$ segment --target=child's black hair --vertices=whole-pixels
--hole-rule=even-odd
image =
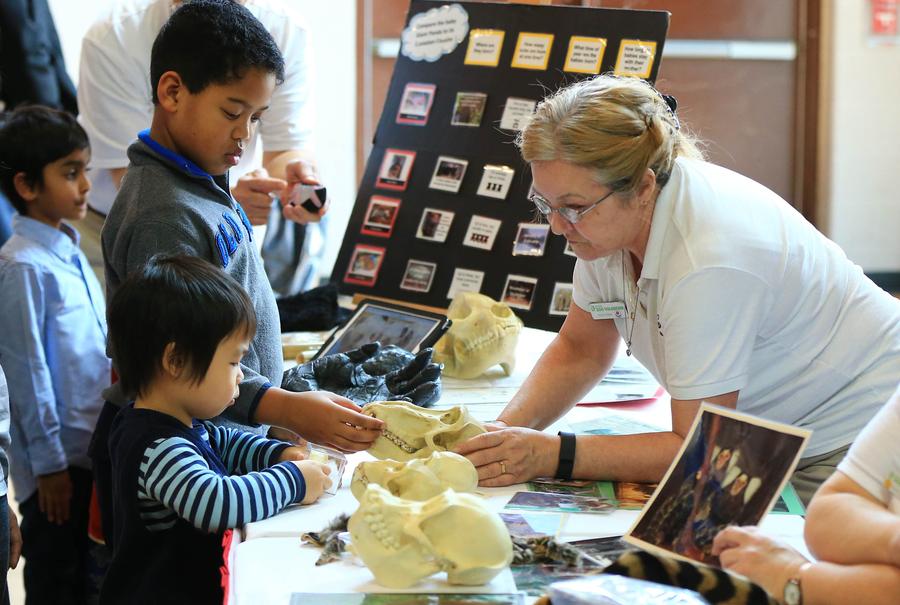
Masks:
[[[15,209],[22,215],[27,215],[27,203],[17,192],[14,183],[15,174],[24,173],[25,182],[32,188],[43,185],[43,171],[46,166],[70,154],[74,151],[89,148],[89,141],[86,133],[70,113],[39,105],[25,105],[0,116],[0,187]]]
[[[184,3],[173,13],[157,35],[152,48],[150,74],[153,103],[158,103],[157,86],[162,75],[168,71],[177,72],[191,93],[197,94],[212,83],[227,84],[242,77],[248,69],[259,69],[275,75],[279,85],[284,79],[284,59],[271,35],[249,10],[233,0],[193,0]]]
[[[111,355],[124,391],[131,398],[145,393],[161,369],[164,352],[169,343],[174,343],[174,352],[185,370],[187,378],[195,384],[202,381],[221,341],[236,332],[251,338],[256,329],[256,314],[249,296],[238,282],[221,270],[202,258],[181,255],[173,256],[157,255],[128,277],[117,290],[110,301],[108,312],[108,331]]]

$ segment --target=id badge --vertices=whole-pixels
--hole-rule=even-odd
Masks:
[[[590,303],[589,308],[591,316],[595,320],[618,319],[622,319],[626,317],[626,310],[624,302],[620,301],[614,301],[610,302],[598,302]]]

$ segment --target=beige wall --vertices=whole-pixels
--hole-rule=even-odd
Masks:
[[[868,41],[868,13],[870,2],[863,0],[822,0],[827,23],[823,29],[823,61],[830,65],[822,91],[825,146],[820,171],[824,208],[828,217],[823,226],[829,236],[842,247],[850,258],[869,272],[900,272],[900,44],[875,46]]]

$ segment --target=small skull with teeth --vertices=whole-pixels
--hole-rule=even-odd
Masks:
[[[486,432],[484,425],[471,417],[464,406],[456,406],[442,410],[424,409],[404,401],[384,401],[367,404],[363,409],[363,413],[384,420],[385,426],[381,434],[368,451],[377,458],[405,461],[417,458],[426,458],[436,451],[446,451],[474,436]]]
[[[361,462],[355,469],[351,484],[351,492],[360,501],[367,486],[374,483],[385,488],[393,495],[406,499],[422,501],[430,498],[450,488],[457,492],[473,492],[477,487],[478,475],[474,466],[467,458],[451,452],[433,452],[428,458],[411,460],[404,462],[393,460],[378,460]]]

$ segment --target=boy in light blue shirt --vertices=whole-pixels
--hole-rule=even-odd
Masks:
[[[44,107],[30,106],[6,114],[0,128],[0,186],[18,213],[13,220],[13,235],[0,249],[0,353],[8,384],[11,413],[10,472],[22,516],[24,579],[29,602],[84,603],[87,576],[85,569],[88,547],[87,520],[92,480],[87,449],[102,403],[101,391],[110,383],[110,363],[105,353],[106,326],[105,305],[100,285],[78,245],[78,232],[63,221],[83,219],[87,208],[85,200],[90,184],[85,171],[90,155],[86,134],[71,115]]]

